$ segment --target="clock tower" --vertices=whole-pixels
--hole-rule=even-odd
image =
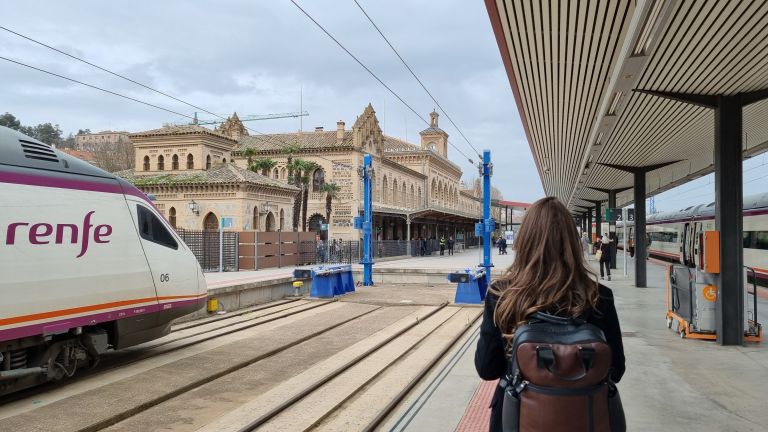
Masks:
[[[430,114],[430,127],[420,132],[421,140],[421,148],[425,150],[431,150],[447,158],[447,148],[448,134],[438,127],[438,120],[439,114],[433,110]]]

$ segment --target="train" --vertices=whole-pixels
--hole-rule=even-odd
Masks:
[[[172,321],[202,308],[207,300],[207,285],[197,259],[148,197],[134,186],[122,179],[17,131],[0,126],[0,296],[0,395],[72,376],[80,369],[95,366],[103,353],[147,342],[168,334]]]
[[[658,213],[646,216],[646,226],[649,256],[657,259],[686,265],[692,267],[699,265],[699,235],[702,231],[715,229],[715,202],[691,206],[677,211]],[[754,280],[761,285],[768,286],[768,192],[743,197],[743,240],[744,266],[754,269]],[[623,222],[616,222],[616,232],[619,246],[623,245]],[[627,222],[627,236],[634,240],[634,222]],[[602,232],[609,232],[606,228]]]

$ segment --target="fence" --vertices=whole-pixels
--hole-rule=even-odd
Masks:
[[[245,231],[240,233],[239,256],[239,266],[241,270],[250,270],[311,264],[315,261],[314,249],[309,249],[306,245],[314,245],[315,234],[311,232],[267,232]]]
[[[219,231],[209,230],[194,230],[178,229],[177,233],[190,249],[197,259],[203,271],[208,272],[219,270],[220,262],[219,258],[220,252],[220,235]],[[223,268],[224,271],[239,271],[238,252],[239,236],[237,232],[224,232],[223,235]]]

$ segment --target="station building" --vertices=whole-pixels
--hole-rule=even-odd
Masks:
[[[217,230],[222,217],[232,218],[232,229],[268,231],[289,230],[294,198],[299,189],[284,182],[260,175],[232,163],[232,152],[238,148],[237,141],[212,130],[196,125],[166,127],[132,134],[130,138],[135,148],[136,168],[115,173],[129,181],[154,199],[155,205],[167,218],[174,227],[195,230]]]
[[[251,135],[235,114],[216,130],[238,142],[238,149],[232,153],[237,167],[246,168],[249,159],[243,153],[248,149],[254,149],[256,158],[268,158],[277,163],[268,174],[272,179],[287,182],[288,176],[286,147],[293,146],[299,149],[291,156],[313,162],[319,167],[311,174],[308,209],[308,230],[317,231],[326,223],[325,208],[326,202],[322,187],[325,182],[335,183],[342,189],[333,203],[330,223],[331,237],[349,240],[359,238],[359,233],[353,227],[353,218],[362,208],[362,188],[358,173],[365,152],[372,154],[375,173],[373,200],[375,237],[381,240],[401,240],[419,238],[436,238],[454,236],[459,242],[474,239],[474,224],[481,214],[481,200],[471,188],[466,188],[461,181],[462,170],[448,158],[448,134],[439,127],[437,112],[430,113],[430,127],[420,132],[420,144],[415,144],[383,134],[373,106],[368,104],[349,129],[344,121],[337,122],[335,131],[318,127],[314,131],[286,133]]]
[[[348,129],[344,121],[337,122],[336,129],[327,131],[318,126],[315,131],[252,135],[235,113],[214,130],[195,125],[173,126],[130,134],[135,150],[135,168],[117,173],[154,197],[157,206],[176,227],[190,229],[215,229],[221,217],[233,217],[233,230],[292,231],[293,200],[300,190],[288,182],[288,146],[297,150],[289,156],[316,163],[317,167],[310,175],[307,215],[307,231],[320,232],[322,224],[330,224],[330,237],[356,241],[360,235],[353,227],[353,218],[362,208],[362,188],[358,173],[365,152],[373,156],[375,173],[373,201],[375,238],[381,240],[427,239],[453,236],[457,241],[471,244],[476,241],[473,225],[482,214],[481,192],[461,182],[462,170],[448,158],[448,134],[439,127],[437,112],[430,113],[430,126],[420,133],[420,144],[415,144],[383,134],[373,107],[369,104]],[[331,221],[326,221],[326,196],[322,189],[325,182],[335,183],[341,189],[332,203]],[[268,172],[256,173],[247,169],[249,158],[274,160],[275,166]],[[255,155],[245,156],[246,149],[253,149]]]

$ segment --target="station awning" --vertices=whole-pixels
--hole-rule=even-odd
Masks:
[[[546,194],[560,197],[572,210],[591,205],[592,201],[606,199],[606,193],[591,189],[625,189],[633,186],[633,175],[606,165],[660,167],[647,173],[646,194],[653,195],[713,171],[714,117],[712,109],[645,93],[640,90],[708,95],[730,95],[768,89],[768,2],[756,1],[605,0],[574,2],[551,2],[504,0],[486,0],[486,6],[522,121]],[[764,100],[743,107],[743,155],[749,157],[764,151],[768,145],[768,101]],[[617,194],[617,204],[632,202],[632,190]]]

